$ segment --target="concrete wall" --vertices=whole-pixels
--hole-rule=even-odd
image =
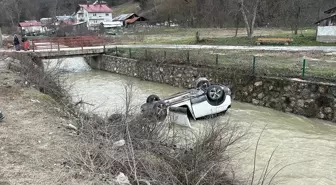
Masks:
[[[189,88],[193,86],[193,82],[199,77],[204,76],[213,82],[224,84],[229,86],[232,90],[235,96],[235,100],[250,103],[275,109],[281,111],[293,113],[306,116],[319,118],[336,122],[336,84],[330,84],[316,83],[297,80],[263,77],[258,77],[247,75],[241,75],[245,73],[232,73],[232,69],[219,68],[214,68],[194,67],[181,64],[172,64],[145,62],[129,59],[107,56],[93,57],[87,59],[88,63],[94,68],[121,74],[140,78],[145,80],[169,84],[175,86]]]
[[[336,42],[336,26],[319,26],[317,29],[317,41],[321,42],[325,42],[330,43]]]

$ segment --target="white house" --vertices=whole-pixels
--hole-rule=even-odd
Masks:
[[[79,4],[76,11],[75,15],[77,23],[85,22],[87,23],[87,27],[91,30],[97,30],[99,29],[99,25],[102,23],[112,22],[112,9],[103,1],[98,1],[98,0],[92,4]]]
[[[322,42],[332,43],[336,43],[336,7],[335,7],[323,12],[328,15],[326,18],[322,19],[315,23],[316,24],[318,25],[317,30],[317,41]]]
[[[41,22],[35,21],[27,21],[23,22],[20,22],[18,26],[20,30],[24,33],[38,33],[36,32],[40,33],[43,32],[42,26]]]

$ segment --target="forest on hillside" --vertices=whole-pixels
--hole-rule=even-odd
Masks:
[[[335,0],[132,0],[136,3],[138,3],[141,9],[139,13],[148,18],[153,22],[161,22],[165,21],[178,23],[183,26],[190,27],[231,27],[248,23],[252,26],[261,27],[289,27],[295,30],[296,27],[313,26],[317,20],[326,16],[323,12],[328,9],[336,6]],[[80,0],[0,0],[0,26],[14,26],[19,22],[25,20],[30,20],[57,15],[72,14],[78,3],[86,3],[86,1]],[[129,0],[104,0],[111,6],[115,6],[131,1]]]

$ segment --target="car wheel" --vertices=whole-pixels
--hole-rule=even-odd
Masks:
[[[157,119],[157,120],[162,121],[167,117],[167,106],[164,102],[160,101],[161,102],[156,102],[154,105],[153,110],[154,108],[154,113]]]
[[[159,101],[161,99],[156,95],[151,95],[147,98],[146,103],[152,103],[156,101]]]
[[[209,86],[209,88],[207,90],[207,97],[210,104],[215,106],[219,105],[224,102],[225,98],[225,94],[224,90],[221,86],[217,85],[211,85],[213,86]]]
[[[207,88],[210,86],[210,82],[205,78],[199,78],[196,82],[196,88],[206,89]]]

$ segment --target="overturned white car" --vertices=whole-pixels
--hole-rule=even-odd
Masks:
[[[157,95],[151,95],[147,98],[146,103],[141,106],[141,110],[144,115],[156,118],[157,120],[161,121],[165,120],[168,115],[171,119],[171,121],[176,123],[180,125],[191,127],[189,120],[190,116],[195,120],[198,118],[200,118],[225,112],[231,107],[231,90],[227,87],[223,85],[212,84],[205,78],[201,78],[196,81],[196,88],[188,90],[185,92],[178,93],[164,99],[160,99]]]

